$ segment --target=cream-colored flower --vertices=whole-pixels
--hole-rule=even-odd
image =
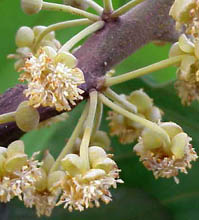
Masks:
[[[22,200],[22,195],[25,190],[33,185],[35,181],[35,177],[38,173],[38,169],[39,163],[35,158],[36,154],[34,154],[29,160],[26,154],[24,152],[24,145],[22,141],[15,141],[10,144],[7,149],[2,147],[0,149],[0,201],[6,203],[4,202],[9,202],[10,200],[16,196],[21,200]]]
[[[82,165],[83,161],[78,155],[74,154],[70,154],[65,157],[62,161],[62,166],[66,173],[65,179],[62,183],[62,188],[63,192],[57,205],[64,204],[64,208],[68,208],[69,211],[76,210],[82,211],[85,209],[95,207],[93,206],[100,207],[100,200],[107,204],[112,200],[110,191],[109,190],[110,187],[116,188],[118,183],[122,183],[123,181],[119,179],[119,174],[120,170],[118,170],[116,163],[106,155],[105,151],[102,148],[93,146],[89,148],[90,169],[86,171],[82,170]]]
[[[191,162],[196,160],[198,157],[194,149],[190,143],[191,139],[187,134],[183,132],[182,128],[176,124],[171,122],[164,123],[160,123],[160,127],[166,131],[171,141],[171,146],[166,146],[164,142],[160,138],[154,131],[148,129],[144,129],[137,145],[135,145],[134,150],[140,158],[144,165],[147,169],[153,172],[156,179],[160,177],[167,178],[174,177],[174,180],[179,183],[177,176],[180,172],[187,174],[187,168],[191,168]]]
[[[170,50],[170,57],[172,57],[180,55],[184,55],[184,57],[178,67],[177,74],[177,80],[176,85],[175,85],[178,92],[178,94],[181,99],[183,104],[187,104],[189,105],[194,100],[199,100],[199,42],[196,38],[192,41],[188,39],[184,34],[180,36],[179,41],[172,46]]]
[[[39,51],[37,55],[33,55],[25,61],[25,66],[21,69],[25,72],[20,75],[20,81],[28,81],[28,89],[25,90],[24,93],[29,99],[29,104],[36,108],[40,106],[47,106],[56,108],[56,110],[60,111],[67,110],[71,110],[71,105],[76,105],[76,101],[84,99],[81,95],[84,91],[77,87],[83,83],[84,83],[84,76],[82,71],[78,68],[76,68],[77,62],[76,58],[72,54],[65,52],[57,53],[53,48],[49,47],[44,47]]]
[[[191,35],[195,37],[198,37],[199,35],[199,1],[197,0],[175,0],[170,10],[170,14],[174,19],[176,22],[176,26],[178,30],[184,26],[186,27],[186,33]]]
[[[54,162],[54,159],[48,152],[45,158],[44,158],[42,166],[38,169],[37,176],[35,176],[35,181],[32,187],[27,188],[23,193],[23,200],[26,207],[30,207],[31,209],[34,205],[35,206],[37,215],[40,217],[41,215],[50,216],[52,212],[52,211],[56,205],[56,203],[61,191],[60,188],[60,183],[62,179],[63,177],[64,179],[64,172],[60,171],[55,171],[51,173],[49,171]]]
[[[32,28],[25,26],[21,26],[23,27],[20,27],[16,34],[16,45],[17,47],[16,54],[9,54],[8,57],[9,58],[18,60],[15,63],[15,69],[18,70],[22,67],[23,67],[25,63],[25,59],[31,57],[33,53],[34,54],[37,53],[38,50],[35,51],[34,45],[40,33],[46,29],[46,27],[44,26],[36,26],[31,29]],[[41,40],[41,41],[38,46],[38,48],[42,47],[47,46],[53,47],[53,49],[58,50],[61,46],[60,42],[55,38],[55,32],[53,31],[49,33]]]
[[[107,119],[110,120],[109,126],[110,128],[110,135],[113,136],[115,135],[119,137],[119,141],[123,144],[126,144],[134,142],[139,136],[142,132],[143,128],[140,124],[136,123],[121,115],[113,111],[109,111]],[[162,112],[162,111],[153,104],[153,100],[141,89],[142,90],[137,90],[131,93],[129,96],[121,95],[125,100],[130,102],[132,106],[132,111],[138,115],[139,116],[154,122],[157,122],[161,120]]]

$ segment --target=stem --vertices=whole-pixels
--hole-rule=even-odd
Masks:
[[[180,63],[184,55],[180,55],[180,56],[173,57],[159,62],[145,67],[128,73],[126,73],[122,75],[114,77],[108,78],[107,78],[105,82],[105,86],[109,87],[110,86],[114,85],[130,80],[147,74],[158,70],[163,69],[170,66]]]
[[[120,16],[124,14],[137,5],[142,2],[146,0],[131,0],[131,1],[127,3],[118,9],[113,12],[111,16],[111,17],[115,18]]]
[[[91,25],[86,28],[80,32],[72,38],[67,42],[60,48],[59,52],[65,51],[69,51],[74,45],[87,36],[95,32],[103,27],[105,22],[103,21],[98,21]]]
[[[123,98],[119,95],[109,88],[107,88],[105,92],[105,96],[106,95],[111,99],[117,103],[121,105],[127,110],[134,113],[137,113],[137,109],[135,105],[132,104],[128,101]]]
[[[85,121],[86,118],[88,114],[89,106],[87,103],[86,106],[75,128],[75,129],[72,134],[70,138],[60,154],[57,159],[53,165],[50,170],[50,172],[52,172],[58,169],[59,165],[60,165],[60,161],[69,153],[71,153],[76,140],[79,136],[81,132],[81,130]]]
[[[9,112],[11,113],[7,113],[0,115],[0,124],[9,123],[10,122],[14,122],[15,120],[15,116],[16,112]]]
[[[86,3],[92,8],[100,15],[103,13],[103,8],[98,4],[92,0],[85,0]]]
[[[104,12],[109,13],[113,11],[113,9],[112,0],[103,0],[104,8]]]
[[[39,44],[46,35],[51,32],[54,31],[70,27],[84,25],[91,24],[92,22],[91,20],[87,19],[76,19],[78,20],[74,20],[62,22],[58,23],[48,26],[45,30],[41,32],[36,40],[34,47],[36,50]]]
[[[99,97],[102,102],[109,107],[119,114],[123,115],[124,116],[129,119],[139,123],[145,127],[150,129],[157,133],[157,134],[161,136],[165,144],[165,146],[164,147],[168,149],[167,147],[170,146],[170,139],[167,133],[160,127],[157,124],[147,120],[139,116],[128,111],[127,111],[118,105],[112,102],[102,94],[100,94]]]
[[[76,15],[82,16],[94,21],[100,20],[100,17],[91,13],[85,11],[74,7],[60,4],[45,2],[43,2],[42,9],[46,10],[59,11],[70,13]]]
[[[80,147],[80,156],[82,159],[84,164],[83,165],[83,170],[88,171],[90,167],[89,159],[88,150],[89,145],[92,132],[95,116],[97,105],[98,95],[97,91],[93,91],[90,93],[89,108],[89,112],[88,117],[86,123],[85,129],[82,140]]]
[[[95,137],[95,135],[100,126],[102,118],[103,110],[103,105],[101,101],[99,100],[98,100],[96,112],[95,117],[95,119],[92,132],[91,143]]]

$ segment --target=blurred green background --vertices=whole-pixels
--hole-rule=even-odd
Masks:
[[[112,146],[118,165],[122,170],[121,177],[125,183],[116,190],[113,190],[113,202],[109,205],[89,210],[81,213],[77,212],[70,213],[62,208],[56,208],[50,218],[41,217],[41,219],[60,220],[100,220],[146,220],[150,219],[157,220],[161,219],[170,220],[194,220],[199,218],[199,179],[198,175],[199,171],[198,162],[194,163],[188,175],[180,175],[180,184],[176,185],[172,179],[163,179],[155,180],[151,172],[147,171],[139,161],[137,156],[132,151],[132,145],[123,146],[118,142],[117,138],[112,138]],[[199,110],[199,106],[196,102],[189,107],[185,107],[180,104],[180,99],[177,97],[176,92],[173,88],[173,81],[175,78],[175,68],[168,68],[145,77],[122,84],[114,87],[115,92],[127,94],[136,89],[143,88],[154,100],[155,104],[159,106],[165,113],[164,118],[165,121],[173,121],[177,123],[193,138],[192,143],[198,152],[199,134],[198,136],[199,127],[198,122]],[[26,15],[20,10],[20,0],[0,0],[0,93],[3,93],[6,89],[14,86],[17,82],[18,73],[14,71],[13,65],[14,61],[7,60],[6,57],[9,53],[13,53],[16,49],[14,40],[15,34],[18,28],[23,25],[31,26],[40,25],[47,25],[61,21],[77,18],[76,16],[60,13],[43,11],[37,15],[29,16]],[[80,114],[84,103],[83,103],[70,113],[69,119],[65,122],[59,123],[54,125],[49,128],[31,132],[23,137],[26,145],[26,152],[31,155],[34,151],[48,149],[56,156],[58,155],[71,133]],[[117,73],[120,74],[155,62],[167,58],[168,51],[170,45],[159,47],[149,44],[144,47],[127,59],[117,67]],[[33,220],[37,219],[34,210],[24,208],[23,204],[14,199],[8,206],[8,210],[9,214],[7,219],[12,220]],[[57,37],[62,43],[71,37],[84,27],[73,28],[57,32]],[[113,0],[115,9],[127,1],[122,0]],[[107,130],[107,123],[104,115],[104,119],[101,128]],[[61,0],[55,1],[61,4]],[[96,0],[101,4],[102,0]],[[105,109],[105,116],[107,109]]]

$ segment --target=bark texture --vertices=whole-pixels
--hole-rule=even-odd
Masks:
[[[106,14],[106,23],[103,29],[92,35],[75,54],[78,59],[78,66],[84,73],[86,83],[80,86],[85,92],[84,96],[87,98],[89,90],[98,88],[98,80],[102,78],[108,70],[109,70],[147,43],[154,40],[162,40],[170,42],[175,42],[178,38],[179,34],[175,29],[175,24],[168,14],[171,6],[174,0],[147,0],[142,3],[131,10],[120,18],[115,20],[108,19]],[[2,114],[15,111],[18,106],[25,99],[23,92],[26,87],[25,85],[18,85],[14,88],[10,89],[0,96],[0,114]],[[20,138],[24,133],[17,127],[15,123],[9,123],[0,125],[0,146],[6,146],[13,141]],[[51,108],[43,108],[39,108],[41,121],[45,120],[60,113]]]

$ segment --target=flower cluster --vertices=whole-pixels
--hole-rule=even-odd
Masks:
[[[191,162],[196,160],[198,157],[194,149],[190,143],[191,139],[187,134],[183,132],[182,128],[176,124],[171,122],[164,122],[159,125],[169,136],[171,142],[169,146],[165,144],[158,134],[153,131],[149,129],[144,129],[137,145],[135,145],[134,150],[140,157],[140,159],[148,170],[151,170],[156,178],[162,177],[167,178],[174,177],[175,183],[179,183],[177,176],[179,172],[187,173],[187,168],[191,168]]]
[[[170,15],[175,19],[177,28],[178,29],[182,28],[184,25],[186,28],[186,33],[191,35],[195,37],[198,37],[199,35],[199,1],[197,0],[175,0],[175,1],[170,10]]]
[[[35,177],[39,174],[38,170],[39,162],[34,159],[36,155],[35,153],[32,158],[28,159],[28,157],[24,152],[24,145],[22,141],[16,141],[14,142],[13,142],[6,148],[1,147],[0,150],[0,201],[3,202],[8,202],[13,198],[16,196],[21,200],[23,199],[23,192],[30,189],[34,185],[35,181]]]
[[[66,175],[62,183],[62,188],[63,192],[57,205],[64,204],[64,208],[68,208],[69,211],[76,210],[82,211],[85,209],[90,208],[94,206],[99,207],[101,200],[107,204],[111,201],[111,194],[109,190],[110,186],[116,188],[118,183],[122,183],[122,180],[119,179],[119,174],[120,170],[118,170],[116,163],[110,158],[102,148],[96,146],[92,146],[89,149],[90,170],[84,170],[83,165],[84,162],[81,157],[75,154],[70,154],[66,155],[62,162],[62,166],[66,173]]]
[[[199,55],[198,51],[199,47],[199,42],[196,38],[193,42],[189,39],[183,34],[179,37],[179,41],[172,46],[170,50],[170,57],[182,55],[184,55],[183,59],[178,67],[177,74],[177,78],[176,87],[183,104],[187,104],[189,105],[194,100],[199,100]]]
[[[112,136],[114,135],[118,136],[121,143],[125,144],[134,142],[139,136],[143,130],[143,126],[130,120],[127,118],[113,111],[110,111],[107,119],[110,120],[109,126],[110,128],[110,133]],[[153,101],[142,89],[132,92],[129,96],[121,95],[125,100],[131,103],[132,107],[132,111],[141,117],[147,119],[151,121],[156,122],[160,121],[162,113],[160,109],[155,106],[154,107]]]
[[[17,70],[22,67],[24,66],[25,60],[27,58],[31,56],[31,54],[35,54],[37,52],[34,47],[37,39],[41,32],[45,30],[47,28],[44,26],[36,26],[32,28],[32,29],[26,26],[21,26],[17,32],[16,37],[16,45],[17,47],[16,54],[12,54],[8,55],[8,58],[13,58],[17,60],[15,63],[15,69]],[[55,32],[53,31],[49,33],[39,42],[38,48],[40,47],[49,46],[56,50],[58,50],[61,46],[60,42],[55,38]]]
[[[61,191],[61,187],[60,186],[61,182],[64,177],[64,172],[60,171],[55,171],[50,173],[50,170],[55,161],[51,154],[47,152],[46,156],[45,157],[42,162],[42,167],[41,165],[38,169],[38,174],[35,178],[35,182],[33,186],[30,188],[23,192],[23,200],[26,207],[30,207],[31,209],[34,205],[38,216],[47,215],[45,216],[50,216],[52,212],[52,211],[56,205],[56,203]]]
[[[54,107],[58,111],[71,110],[71,105],[76,105],[76,101],[83,99],[81,95],[84,91],[77,87],[83,83],[84,83],[84,77],[83,73],[80,69],[76,67],[77,63],[77,59],[71,54],[67,52],[57,52],[51,47],[47,46],[40,49],[36,55],[32,55],[26,59],[25,66],[21,70],[25,71],[20,76],[19,81],[28,81],[28,89],[24,90],[25,96],[29,98],[29,104],[36,108],[40,106],[40,105],[45,106]]]

